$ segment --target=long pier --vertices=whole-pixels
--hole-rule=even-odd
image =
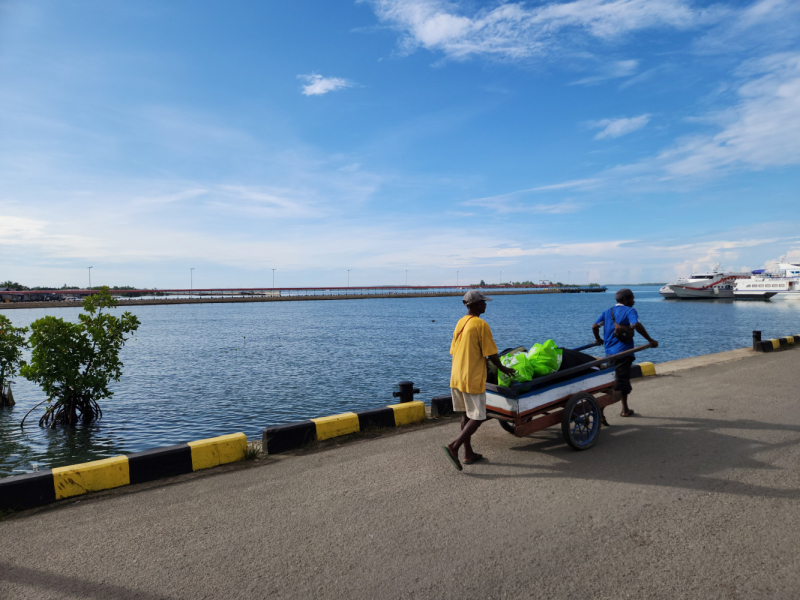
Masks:
[[[212,303],[261,302],[319,300],[434,297],[439,296],[461,296],[471,289],[478,289],[492,295],[510,295],[556,293],[594,293],[605,292],[607,288],[603,286],[561,286],[549,285],[527,286],[498,285],[476,287],[466,286],[397,286],[273,288],[221,288],[152,290],[148,289],[126,290],[109,290],[123,305],[146,305]],[[0,308],[45,308],[78,306],[83,297],[97,293],[95,289],[74,289],[68,290],[0,291]]]

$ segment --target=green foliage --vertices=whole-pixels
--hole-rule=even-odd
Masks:
[[[118,381],[121,376],[123,364],[119,359],[119,352],[127,339],[124,335],[137,330],[140,323],[136,316],[126,311],[119,318],[103,310],[116,307],[117,303],[106,286],[98,293],[83,299],[84,313],[79,315],[79,323],[71,323],[49,315],[31,323],[32,334],[30,340],[33,349],[30,364],[23,366],[20,372],[27,379],[40,385],[47,396],[48,408],[39,425],[53,428],[57,425],[76,426],[79,416],[86,424],[103,416],[97,401],[106,398],[112,398],[113,392],[107,388],[112,381]]]
[[[25,338],[28,329],[24,327],[14,327],[11,323],[10,319],[4,315],[0,314],[0,395],[2,395],[4,389],[7,381],[18,373],[21,366],[25,364],[22,358],[22,352],[28,345]],[[0,398],[0,404],[2,404],[2,398]]]
[[[29,288],[16,282],[8,280],[4,282],[0,282],[0,289],[7,289],[15,291],[24,291],[29,289]]]

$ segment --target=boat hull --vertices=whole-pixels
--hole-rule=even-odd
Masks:
[[[749,291],[745,292],[741,291],[735,291],[734,294],[735,299],[740,300],[768,300],[779,293],[777,292],[767,292]]]
[[[678,298],[685,299],[730,299],[734,298],[733,290],[727,289],[711,288],[697,289],[686,286],[672,285],[671,287]]]
[[[666,299],[673,299],[677,298],[675,292],[671,289],[670,285],[664,285],[658,292]]]

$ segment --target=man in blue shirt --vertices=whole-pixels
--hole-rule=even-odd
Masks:
[[[592,327],[593,334],[596,340],[604,343],[606,355],[611,355],[635,348],[632,340],[625,342],[619,340],[615,334],[615,323],[618,325],[631,327],[648,341],[654,349],[659,343],[650,337],[643,325],[639,322],[638,313],[633,307],[635,302],[633,293],[630,289],[624,288],[617,291],[615,297],[617,304],[602,313]],[[627,399],[632,389],[630,382],[630,376],[631,366],[634,360],[634,356],[630,355],[612,361],[616,369],[616,379],[615,390],[622,393],[622,417],[631,417],[635,412],[628,407]],[[602,325],[604,332],[604,341],[599,337],[599,330]],[[603,424],[608,424],[603,416]]]

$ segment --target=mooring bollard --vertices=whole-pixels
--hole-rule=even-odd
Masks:
[[[755,331],[755,329],[752,333],[753,341],[753,349],[756,350],[761,350],[761,345],[760,347],[761,339],[761,331]]]
[[[414,385],[412,381],[403,381],[398,383],[400,390],[392,393],[394,398],[400,398],[399,402],[401,403],[410,402],[414,400],[413,396],[420,393],[419,388],[413,388]]]

